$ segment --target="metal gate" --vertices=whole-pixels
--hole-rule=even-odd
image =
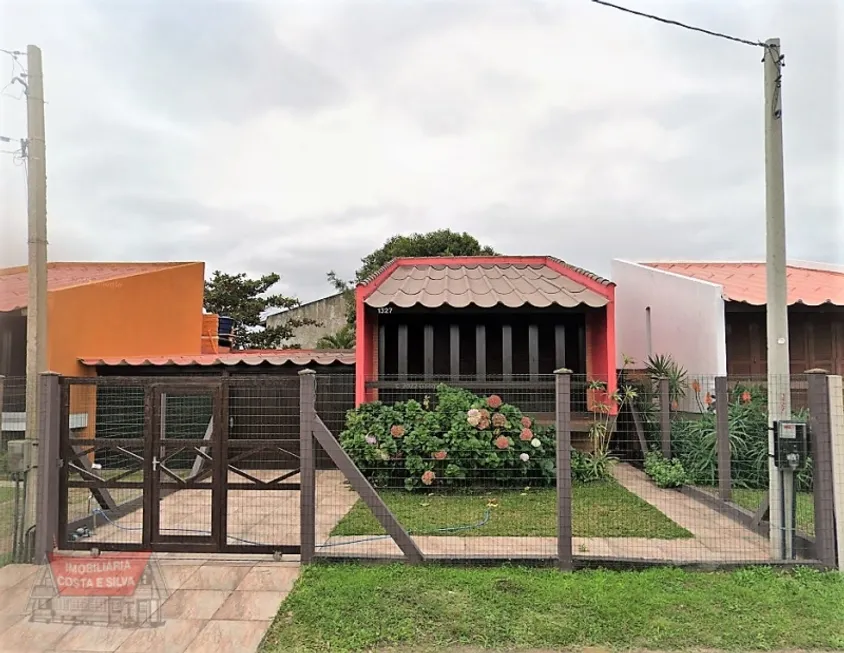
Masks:
[[[299,462],[298,458],[299,386],[297,377],[176,377],[134,377],[62,378],[61,383],[62,427],[58,548],[63,549],[140,550],[221,553],[298,553]]]

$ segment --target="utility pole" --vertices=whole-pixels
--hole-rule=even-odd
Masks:
[[[773,559],[791,558],[790,538],[785,537],[789,524],[784,523],[787,517],[791,520],[791,497],[793,490],[793,472],[784,472],[781,477],[773,456],[775,435],[773,428],[774,421],[791,419],[788,315],[783,146],[782,124],[781,71],[783,63],[780,51],[780,38],[766,40],[764,52],[766,211],[767,351],[767,386],[769,426],[769,540]]]
[[[41,49],[29,44],[27,51],[26,95],[27,99],[27,143],[26,151],[28,206],[28,293],[27,316],[26,379],[26,437],[34,448],[38,445],[40,404],[39,375],[47,370],[47,259],[46,204],[45,127],[42,60]],[[26,535],[35,524],[36,519],[37,481],[37,468],[33,467],[27,474],[25,486],[24,543]],[[37,460],[35,449],[32,459]]]

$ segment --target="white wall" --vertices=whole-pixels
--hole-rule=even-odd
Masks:
[[[619,368],[623,363],[623,355],[633,358],[638,366],[646,361],[649,355],[668,354],[688,372],[690,382],[697,378],[701,383],[701,393],[714,392],[712,377],[726,374],[726,337],[722,286],[633,263],[617,259],[612,261],[612,279],[616,284],[616,336]],[[696,402],[690,390],[686,409],[694,409]],[[650,335],[648,331],[648,307],[650,311]]]

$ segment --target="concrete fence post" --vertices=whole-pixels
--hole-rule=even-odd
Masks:
[[[573,571],[572,485],[571,460],[571,371],[566,369],[556,370],[556,427],[557,447],[556,451],[558,527],[557,531],[558,545],[558,568],[563,571]]]
[[[731,457],[729,423],[729,404],[728,381],[726,377],[715,377],[715,386],[716,425],[717,445],[717,460],[719,496],[722,501],[731,501]]]
[[[300,559],[303,564],[309,563],[313,560],[315,549],[316,490],[315,481],[314,430],[316,373],[312,370],[306,369],[299,372],[300,384],[300,539]]]
[[[810,441],[812,455],[816,553],[816,557],[821,563],[830,568],[836,568],[835,517],[833,503],[833,481],[832,446],[829,384],[827,373],[822,370],[811,370],[807,372],[808,389]]]
[[[40,374],[39,411],[42,417],[38,420],[39,430],[37,438],[37,457],[36,464],[39,469],[36,501],[37,511],[33,560],[35,564],[47,564],[51,553],[58,544],[59,508],[60,497],[59,486],[61,419],[62,410],[61,403],[60,376],[52,371]]]
[[[667,459],[671,459],[671,431],[670,408],[670,388],[669,379],[663,377],[658,380],[660,415],[661,449],[662,455]]]
[[[840,375],[827,376],[829,394],[832,461],[834,520],[836,525],[836,534],[838,570],[844,573],[844,383]]]

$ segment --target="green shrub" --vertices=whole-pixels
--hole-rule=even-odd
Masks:
[[[610,477],[610,470],[616,459],[606,454],[585,452],[574,449],[572,451],[571,465],[572,479],[577,482],[587,483],[597,481],[604,480]]]
[[[675,458],[669,461],[660,452],[654,451],[650,451],[646,456],[644,468],[645,472],[654,482],[659,488],[675,488],[680,487],[687,482],[685,469],[680,461]]]
[[[516,407],[504,403],[495,395],[483,398],[462,389],[439,385],[433,402],[410,400],[389,405],[373,401],[347,413],[346,427],[339,437],[342,447],[374,484],[380,487],[403,486],[410,490],[425,485],[463,485],[490,480],[500,484],[553,484],[556,474],[555,432],[553,428],[535,424]]]
[[[730,391],[728,411],[731,457],[732,479],[734,487],[755,489],[768,487],[768,429],[767,396],[765,388],[760,386],[738,385]],[[718,485],[716,415],[714,410],[708,410],[694,419],[682,420],[676,419],[672,422],[671,433],[672,450],[685,469],[690,483],[705,485]],[[806,469],[796,476],[799,490],[810,490],[812,486],[811,458]],[[807,419],[807,411],[795,411],[795,419]]]

